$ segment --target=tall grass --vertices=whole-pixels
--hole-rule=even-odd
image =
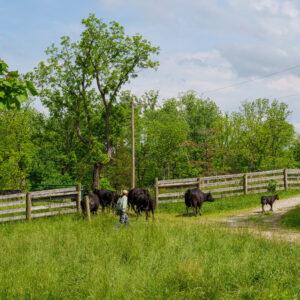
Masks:
[[[300,292],[300,248],[296,244],[276,243],[253,237],[244,230],[232,233],[227,229],[218,226],[195,224],[189,227],[182,219],[174,218],[174,222],[170,222],[159,216],[154,222],[147,222],[141,219],[137,221],[132,218],[130,228],[121,228],[115,232],[112,227],[118,222],[117,218],[111,215],[93,217],[91,224],[75,216],[63,216],[34,220],[30,223],[22,222],[0,224],[0,299],[165,299],[284,299],[289,298],[296,299]]]
[[[300,230],[300,206],[298,206],[294,209],[289,211],[282,216],[280,220],[281,225],[282,225],[289,228]]]

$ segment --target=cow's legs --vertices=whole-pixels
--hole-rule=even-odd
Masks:
[[[137,209],[136,209],[134,204],[131,204],[131,207],[133,211],[137,214]]]
[[[273,203],[271,203],[270,206],[270,211],[273,211],[273,207],[272,209]]]
[[[189,216],[189,208],[190,207],[186,206],[187,216]]]
[[[262,211],[264,214],[264,204],[262,204]]]
[[[149,214],[149,212],[147,208],[145,212],[146,214],[146,220],[148,220]]]
[[[194,215],[196,218],[197,214],[196,207],[194,205],[193,208]]]
[[[140,213],[140,209],[138,208],[137,207],[136,214],[136,219],[138,219]]]
[[[202,202],[199,206],[199,214],[201,217],[202,213],[201,211],[202,207]]]

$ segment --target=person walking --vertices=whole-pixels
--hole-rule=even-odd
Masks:
[[[128,192],[127,190],[123,190],[122,193],[122,197],[119,198],[117,202],[116,208],[117,214],[118,215],[120,216],[120,220],[119,221],[114,228],[116,231],[125,221],[126,226],[129,226],[129,221],[127,213],[126,215],[127,203],[128,199],[127,201]]]

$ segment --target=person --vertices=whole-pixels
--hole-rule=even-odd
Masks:
[[[126,226],[129,226],[129,221],[127,213],[126,215],[127,203],[128,190],[123,190],[122,193],[123,196],[118,199],[116,207],[117,215],[121,216],[119,221],[116,225],[114,229],[116,230],[117,229],[125,222]]]

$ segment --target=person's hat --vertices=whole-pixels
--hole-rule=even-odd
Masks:
[[[123,195],[128,193],[128,191],[127,190],[123,190],[122,193]]]

